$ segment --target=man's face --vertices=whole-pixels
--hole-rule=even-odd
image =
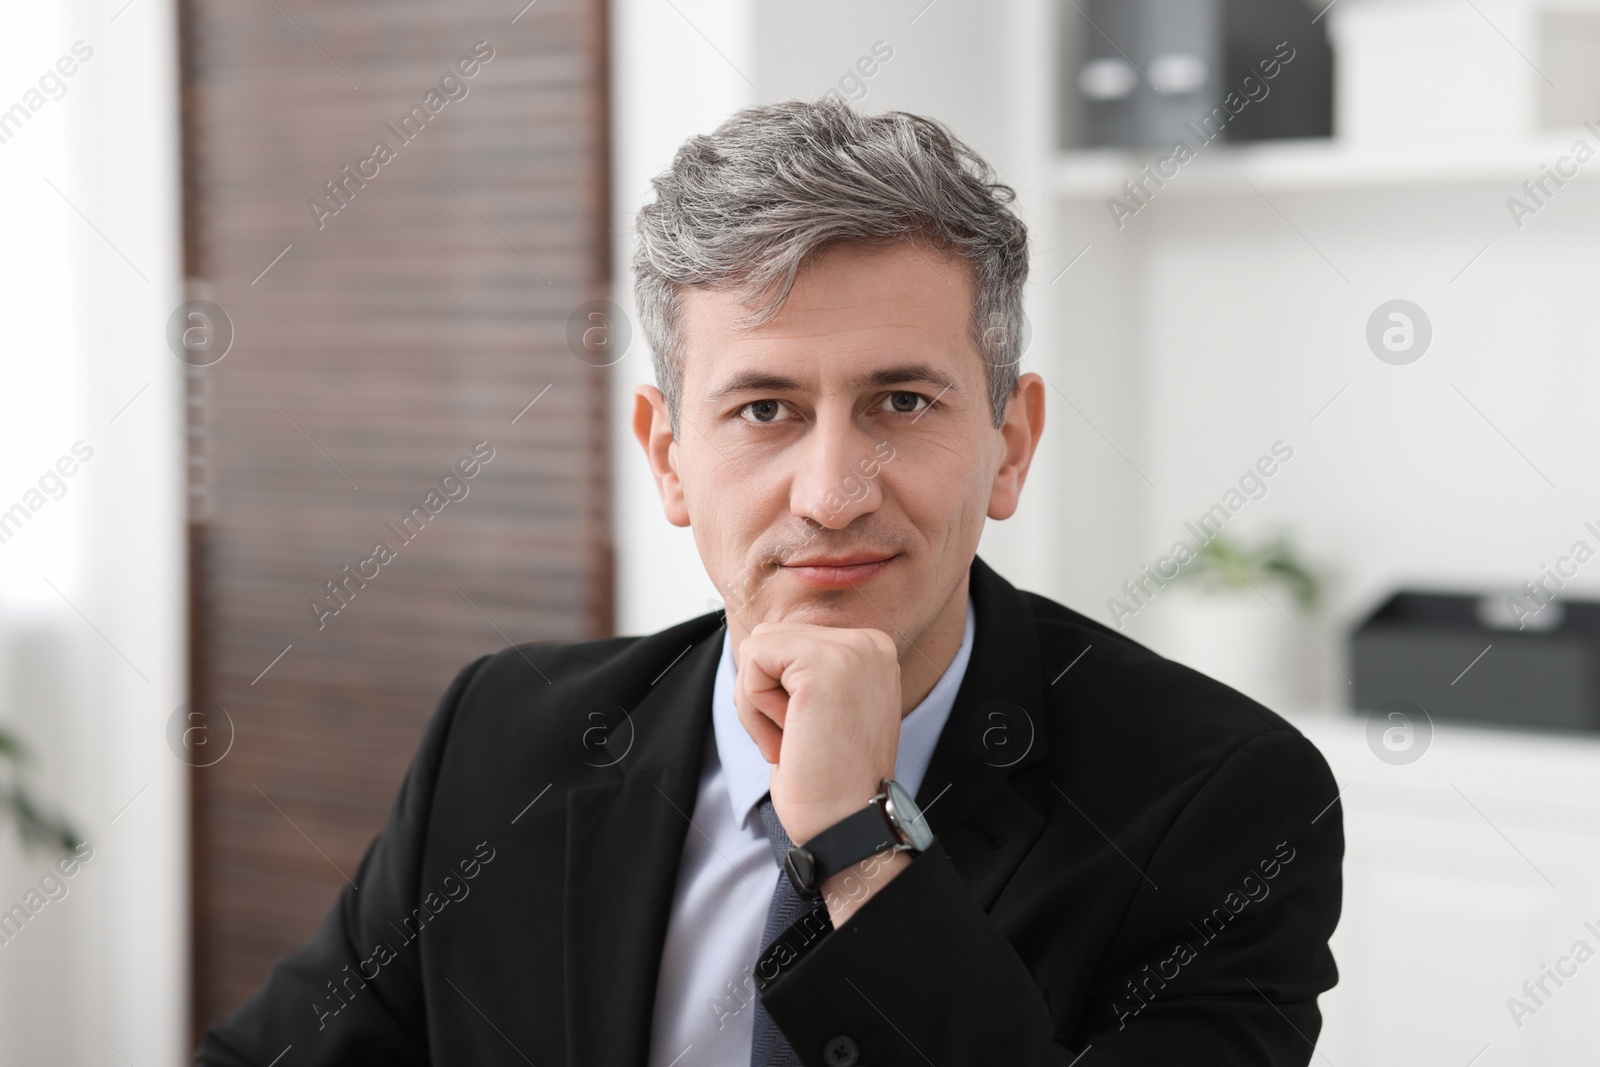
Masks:
[[[787,621],[884,630],[904,653],[929,626],[964,615],[965,581],[985,518],[1011,515],[1042,423],[1042,384],[1027,374],[1002,428],[993,427],[983,359],[968,334],[974,296],[970,269],[961,258],[906,243],[881,249],[842,243],[817,256],[803,269],[777,317],[754,331],[732,329],[743,309],[730,292],[691,287],[684,294],[681,325],[685,355],[677,440],[667,430],[665,405],[654,387],[641,386],[633,425],[652,462],[670,521],[692,527],[703,563],[726,603],[738,637],[763,621]]]

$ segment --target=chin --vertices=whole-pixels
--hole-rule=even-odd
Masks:
[[[847,628],[882,628],[882,619],[854,589],[833,591],[821,591],[770,607],[759,621],[796,622]]]

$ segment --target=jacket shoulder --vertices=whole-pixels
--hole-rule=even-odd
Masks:
[[[633,708],[667,667],[692,646],[718,632],[721,614],[710,613],[645,636],[630,635],[584,640],[529,642],[508,646],[481,658],[461,700],[452,733],[488,731],[505,737],[534,729],[551,715],[583,706],[594,708],[609,706]]]
[[[1252,741],[1269,734],[1283,734],[1308,748],[1312,747],[1295,726],[1259,701],[1201,672],[1163,656],[1128,635],[1040,594],[1021,592],[1032,612],[1039,643],[1041,675],[1053,723],[1103,752],[1106,746],[1139,749],[1141,759],[1168,758],[1176,764],[1191,765],[1197,760],[1215,764]],[[1071,669],[1056,677],[1070,663]]]

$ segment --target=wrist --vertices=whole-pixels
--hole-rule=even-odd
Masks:
[[[921,852],[932,844],[933,836],[909,792],[895,780],[883,778],[869,802],[797,845],[791,845],[783,860],[786,874],[801,897],[822,897],[831,914],[841,915],[840,922],[869,898],[872,892],[909,864],[909,857],[899,857],[901,851]]]
[[[803,811],[794,814],[795,825],[791,830],[788,821],[784,822],[792,844],[804,845],[821,833],[868,806],[880,791],[879,786],[880,779],[875,779],[856,788],[844,791],[824,802],[807,805]]]

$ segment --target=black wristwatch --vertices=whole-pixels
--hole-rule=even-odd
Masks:
[[[815,835],[802,846],[792,846],[785,855],[785,871],[797,893],[803,898],[815,898],[821,895],[820,885],[833,875],[866,858],[885,850],[922,852],[932,844],[933,834],[911,794],[895,780],[885,778],[880,781],[880,792],[862,809]]]

